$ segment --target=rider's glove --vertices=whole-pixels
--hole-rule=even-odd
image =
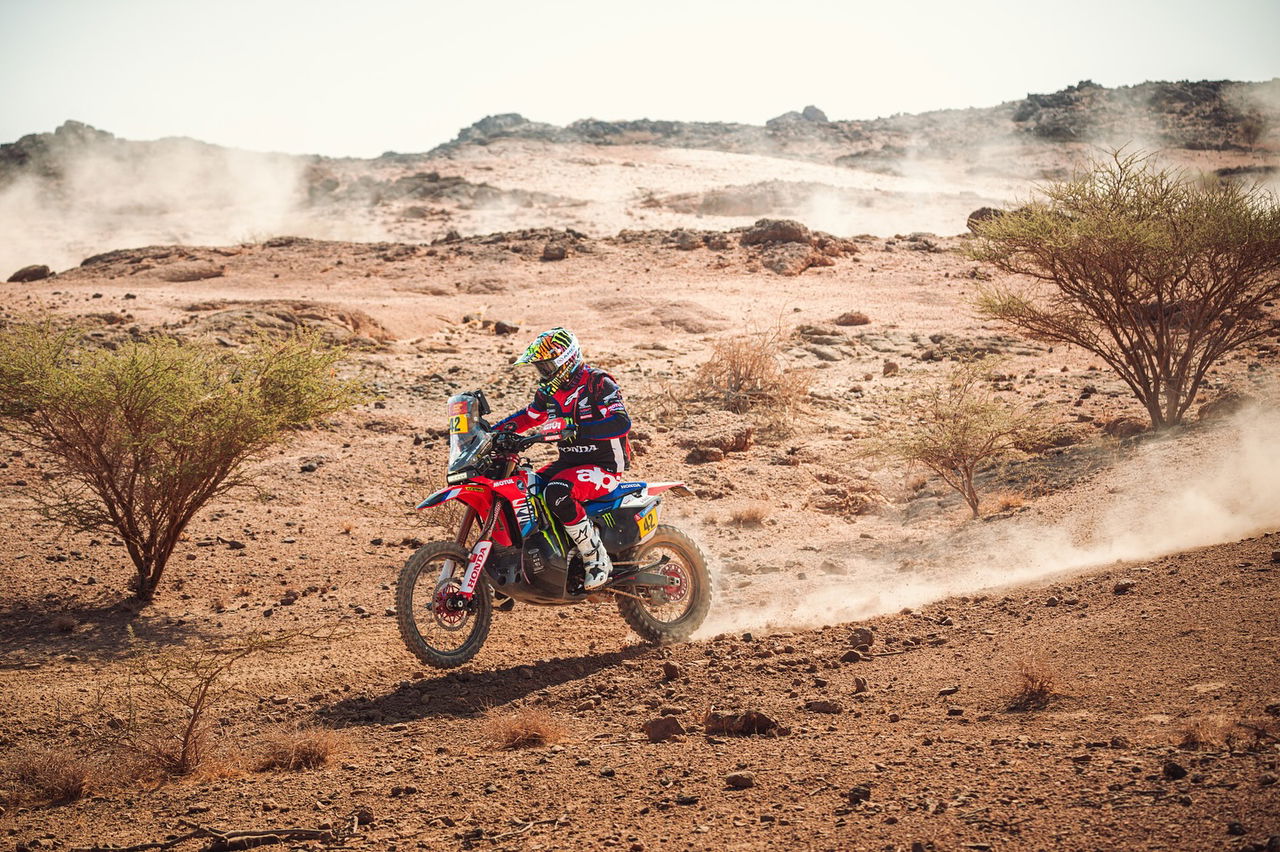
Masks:
[[[577,438],[578,428],[575,423],[570,422],[565,424],[560,433],[560,441],[566,443],[571,443]]]

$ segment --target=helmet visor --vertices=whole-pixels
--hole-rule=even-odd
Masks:
[[[532,362],[534,367],[538,370],[538,372],[543,379],[549,379],[553,378],[557,371],[557,367],[553,359],[549,359]]]

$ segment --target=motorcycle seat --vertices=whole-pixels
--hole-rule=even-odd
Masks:
[[[590,517],[618,509],[627,497],[644,491],[648,484],[644,482],[623,482],[608,494],[595,500],[584,503],[583,508]]]

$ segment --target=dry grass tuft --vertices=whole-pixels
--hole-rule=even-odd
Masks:
[[[1025,495],[1021,493],[1013,491],[1001,491],[991,496],[989,504],[994,512],[1005,512],[1020,508],[1026,505],[1027,500]]]
[[[292,727],[282,727],[268,733],[261,741],[259,755],[255,765],[258,772],[278,769],[294,771],[319,767],[325,764],[346,746],[346,737],[338,731],[324,727],[304,725]]]
[[[84,756],[52,749],[44,749],[12,759],[0,769],[0,773],[10,778],[18,800],[56,804],[64,804],[78,800],[103,779],[101,768]]]
[[[743,527],[760,527],[768,517],[770,512],[769,503],[757,502],[731,512],[728,522],[733,525]]]
[[[79,623],[76,618],[66,613],[62,613],[55,616],[51,621],[51,627],[56,631],[62,633],[70,633],[74,631]]]
[[[811,377],[807,370],[784,369],[780,358],[788,337],[779,330],[749,333],[715,342],[711,357],[699,367],[690,384],[691,397],[705,401],[718,408],[739,414],[751,413],[765,419],[764,425],[784,431],[789,419],[802,408],[808,397]]]
[[[487,715],[483,728],[483,736],[499,749],[512,749],[550,745],[562,740],[567,732],[564,726],[548,712],[540,709],[525,707],[512,712],[499,714],[492,711]]]
[[[1269,743],[1280,741],[1280,726],[1269,720],[1234,719],[1221,715],[1207,715],[1191,719],[1179,730],[1177,745],[1184,750],[1216,752],[1225,751],[1259,751]]]
[[[1008,710],[1025,711],[1044,709],[1058,694],[1059,679],[1057,673],[1047,661],[1029,658],[1019,662],[1015,670],[1015,690],[1011,696],[1008,705]]]

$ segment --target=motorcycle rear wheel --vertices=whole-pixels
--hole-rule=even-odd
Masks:
[[[486,580],[482,577],[465,609],[450,608],[449,603],[462,603],[458,591],[469,556],[466,549],[454,542],[427,543],[411,555],[399,574],[396,593],[396,613],[400,634],[407,648],[423,662],[435,668],[448,669],[463,665],[478,653],[490,630],[492,618],[492,592]],[[446,560],[453,560],[452,570],[442,580],[440,576]]]
[[[712,586],[704,555],[697,544],[681,530],[669,525],[659,525],[651,538],[635,550],[631,558],[643,564],[664,554],[671,558],[664,568],[654,569],[672,575],[673,585],[652,590],[636,587],[632,593],[638,596],[621,595],[617,597],[618,608],[624,620],[642,639],[654,644],[672,644],[686,640],[702,623],[710,609]]]

